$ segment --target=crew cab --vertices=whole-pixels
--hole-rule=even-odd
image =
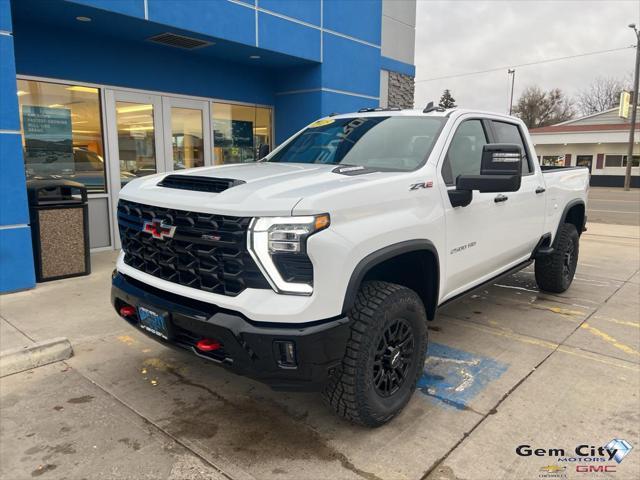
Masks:
[[[371,428],[388,422],[406,405],[423,370],[427,347],[427,322],[434,319],[439,307],[480,286],[535,263],[535,277],[541,290],[560,293],[570,287],[577,264],[580,234],[584,231],[589,171],[581,166],[542,170],[525,125],[519,119],[495,113],[428,107],[423,110],[365,109],[355,113],[329,116],[311,123],[258,162],[200,168],[148,176],[131,181],[120,192],[118,219],[122,248],[112,280],[112,302],[119,315],[136,328],[159,341],[265,383],[276,389],[318,390],[340,416]]]

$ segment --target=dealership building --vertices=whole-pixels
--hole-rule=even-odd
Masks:
[[[273,148],[310,121],[326,115],[372,107],[413,107],[416,0],[0,0],[0,183],[0,293],[34,287],[35,283],[26,180],[65,179],[83,183],[88,189],[88,226],[91,251],[119,248],[116,215],[118,191],[134,177],[198,166],[255,161],[263,144]]]

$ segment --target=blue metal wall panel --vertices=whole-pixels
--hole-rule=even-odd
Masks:
[[[323,87],[348,91],[354,93],[379,97],[380,67],[380,49],[349,40],[332,34],[324,33],[324,49],[322,83]]]
[[[0,35],[0,130],[19,130],[18,109],[16,92],[17,90],[15,72],[13,37],[8,35]]]
[[[404,74],[406,75],[415,76],[415,65],[408,64],[391,58],[382,56],[381,59],[381,67],[382,69]]]
[[[278,13],[299,20],[319,26],[321,17],[321,4],[320,0],[260,0],[258,4],[260,8]]]
[[[0,30],[6,32],[11,32],[12,30],[11,12],[10,5],[10,0],[0,0]]]
[[[321,46],[320,41],[321,32],[317,29],[296,23],[265,13],[259,11],[259,23],[258,27],[260,48],[264,48],[315,61],[320,61],[321,56],[320,51]]]
[[[126,15],[144,18],[144,0],[67,0],[73,3],[84,4],[93,7]]]
[[[320,88],[321,84],[323,66],[319,64],[296,67],[292,67],[280,70],[276,78],[276,94],[287,92],[303,90],[316,89]]]
[[[148,0],[149,20],[216,37],[251,45],[255,45],[256,40],[255,31],[255,10],[223,0],[215,1],[187,0]]]
[[[177,49],[144,42],[122,42],[108,37],[84,36],[80,42],[77,35],[70,31],[58,31],[42,25],[21,25],[20,34],[16,39],[17,71],[22,74],[150,90],[233,100],[272,105],[274,100],[273,71],[257,66],[248,66],[209,57],[205,58]],[[55,62],[43,61],[43,54],[48,58],[56,58]],[[57,38],[55,42],[48,41],[53,37]]]
[[[35,287],[35,279],[30,228],[26,225],[25,227],[6,229],[0,229],[0,293],[4,293],[31,288]]]
[[[22,151],[21,135],[13,133],[0,133],[0,185],[0,225],[4,226],[9,225],[28,224],[29,220],[26,191],[25,175]]]
[[[319,117],[325,116],[334,113],[343,113],[356,112],[362,108],[371,108],[380,106],[378,100],[374,100],[345,94],[323,91],[321,97],[321,110],[318,116]]]
[[[360,39],[377,45],[381,45],[381,30],[382,8],[381,0],[323,0],[323,24],[324,28],[328,29]]]
[[[275,119],[276,145],[280,144],[300,129],[309,123],[320,117],[320,113],[321,91],[316,91],[293,94],[281,95],[277,95],[274,113]]]
[[[0,132],[0,226],[10,228],[0,228],[0,292],[5,292],[35,287],[35,279],[27,203],[24,166],[22,152],[21,137],[18,133]],[[13,37],[6,35],[0,35],[0,130],[19,130],[19,124]],[[8,33],[12,31],[10,3],[6,0],[0,0],[0,28]]]

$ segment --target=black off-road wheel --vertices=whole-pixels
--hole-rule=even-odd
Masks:
[[[416,384],[423,370],[427,346],[427,319],[422,301],[414,291],[392,283],[373,281],[362,284],[350,316],[353,322],[343,362],[325,386],[324,399],[340,416],[353,422],[368,427],[378,427],[389,421],[404,408],[416,388]]]
[[[575,226],[572,224],[565,223],[560,226],[557,237],[554,243],[554,251],[550,254],[536,258],[535,265],[535,276],[538,287],[542,290],[553,293],[561,293],[567,290],[571,284],[576,270],[578,260],[579,248],[579,236]]]

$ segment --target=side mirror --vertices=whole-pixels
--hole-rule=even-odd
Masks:
[[[521,182],[522,168],[522,149],[520,145],[514,144],[486,144],[483,148],[480,175],[460,175],[456,180],[456,190],[477,190],[481,192],[495,193],[504,192],[511,192],[519,190]]]
[[[258,151],[258,159],[262,159],[267,156],[270,152],[270,148],[268,144],[260,144]]]

